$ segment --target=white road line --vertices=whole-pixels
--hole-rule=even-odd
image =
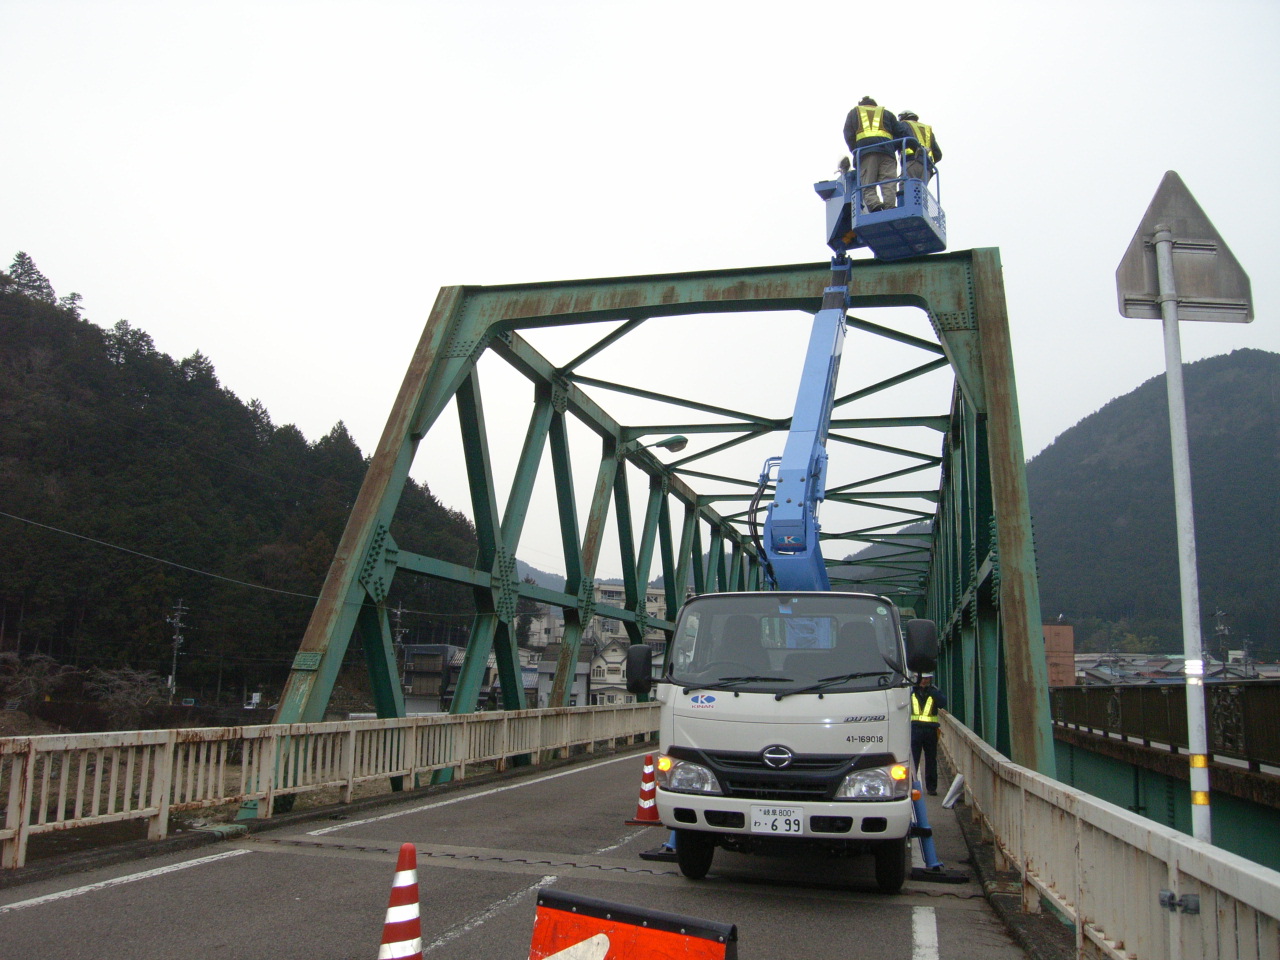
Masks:
[[[614,843],[598,849],[592,852],[596,855],[607,853],[620,848],[632,840],[636,837],[636,833],[633,831],[619,838]]]
[[[529,894],[535,892],[541,887],[556,881],[557,877],[549,874],[530,886],[492,904],[486,909],[447,931],[436,939],[422,947],[422,954],[429,953],[480,926],[507,908],[514,905]]]
[[[192,867],[242,855],[252,851],[244,849],[236,849],[209,856],[116,878],[5,905],[0,905],[0,914],[73,897],[119,885],[179,871]]]
[[[914,907],[912,920],[913,960],[939,960],[939,943],[935,907]]]
[[[73,897],[123,884],[166,874],[252,852],[246,849],[236,849],[184,862],[137,873],[0,906],[1,914]],[[389,819],[540,783],[614,763],[636,759],[631,755],[625,755],[535,778],[516,781],[510,784],[421,805],[405,810],[370,818],[351,821],[308,832],[308,835],[322,835],[351,827]],[[446,943],[484,922],[505,906],[515,901],[544,884],[555,881],[556,877],[545,877],[538,884],[498,902],[486,911],[427,946],[424,951]],[[621,845],[622,841],[599,852],[605,852]]]
[[[374,817],[350,821],[335,825],[307,832],[307,835],[316,836],[323,835],[365,824],[383,821],[461,802],[541,783],[558,778],[592,770],[598,767],[622,761],[635,761],[635,755],[627,755],[583,766],[578,766],[556,773],[530,779],[522,779],[507,785],[457,796]]]

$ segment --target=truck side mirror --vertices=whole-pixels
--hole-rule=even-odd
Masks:
[[[653,687],[652,668],[652,648],[646,643],[640,643],[629,646],[626,652],[626,689],[631,693],[639,695],[647,695]]]
[[[914,673],[929,673],[936,670],[939,647],[936,623],[932,620],[920,619],[911,619],[906,621],[906,647],[908,668]]]

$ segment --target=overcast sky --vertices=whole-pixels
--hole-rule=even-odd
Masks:
[[[1280,4],[1270,0],[858,4],[533,2],[252,2],[0,0],[0,86],[7,94],[0,162],[0,259],[26,250],[60,293],[81,292],[85,317],[106,328],[125,318],[177,359],[202,350],[226,387],[316,440],[342,419],[366,453],[374,447],[438,287],[686,271],[826,260],[821,206],[811,186],[835,167],[845,112],[865,93],[896,112],[910,107],[936,126],[951,250],[997,245],[1004,263],[1026,454],[1032,456],[1075,422],[1164,369],[1159,323],[1119,317],[1113,272],[1166,169],[1178,171],[1253,280],[1253,324],[1183,324],[1184,360],[1251,347],[1280,352],[1276,237]],[[753,395],[769,383],[768,412],[787,413],[799,368],[764,345],[767,334],[802,349],[805,326],[769,320],[741,328],[694,322],[627,355],[637,369],[665,367],[674,353]],[[413,472],[449,504],[469,512],[465,482],[445,443]],[[498,446],[519,443],[528,409],[515,399],[506,411],[489,404]],[[522,543],[521,556],[548,570],[562,570],[550,527]],[[755,362],[768,374],[724,375]]]

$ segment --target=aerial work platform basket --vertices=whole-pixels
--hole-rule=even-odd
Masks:
[[[834,179],[815,183],[814,188],[826,205],[827,243],[839,256],[856,247],[868,247],[877,259],[889,261],[944,251],[946,247],[945,215],[939,203],[940,188],[936,167],[921,150],[922,178],[902,175],[892,179],[863,184],[859,179],[860,154],[869,147],[855,151],[851,168]],[[896,198],[896,206],[869,211],[864,194],[874,191]],[[905,140],[897,140],[889,144],[901,160]]]

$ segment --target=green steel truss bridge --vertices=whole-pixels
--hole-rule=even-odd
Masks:
[[[355,637],[363,645],[380,717],[405,714],[386,602],[393,577],[424,576],[470,587],[477,607],[451,711],[474,711],[489,655],[495,655],[506,710],[525,708],[514,630],[520,597],[563,609],[564,635],[550,706],[567,706],[583,632],[595,615],[618,619],[635,643],[652,627],[670,631],[688,583],[695,592],[753,589],[763,584],[761,562],[749,527],[762,457],[782,452],[790,419],[646,388],[646,358],[629,345],[647,322],[703,323],[710,314],[816,314],[831,273],[829,263],[817,263],[679,274],[441,289],[418,343],[297,654],[276,717],[277,723],[321,720],[344,656]],[[988,248],[892,262],[854,261],[844,369],[859,368],[857,357],[888,340],[904,363],[857,370],[864,384],[836,398],[828,447],[832,454],[821,538],[827,561],[834,588],[879,592],[937,622],[943,647],[939,671],[956,717],[1013,761],[1053,776],[1054,762],[1037,581],[999,250]],[[428,476],[465,469],[479,544],[474,567],[400,549],[389,532],[420,443],[455,408],[463,460],[424,464]],[[538,488],[554,490],[555,513],[568,586],[560,592],[520,581],[515,561]],[[504,418],[527,416],[527,429],[508,489],[495,476],[485,415],[500,406]],[[497,363],[531,385],[533,402],[514,413],[507,395],[485,397],[478,366]],[[621,558],[624,602],[621,608],[595,603],[593,587],[605,543],[616,544]],[[760,380],[752,403],[790,408],[800,369],[778,365]],[[909,386],[948,367],[954,380],[949,409],[920,411]],[[862,317],[886,307],[912,307],[926,314],[931,335],[916,335]],[[607,412],[601,399],[661,405],[672,417],[663,423],[626,423]],[[867,401],[905,395],[910,408],[895,416],[857,416]],[[709,356],[693,393],[704,394],[740,372],[718,370]],[[691,450],[677,459],[655,455],[654,444],[673,434],[689,436]],[[532,344],[549,330],[571,349],[556,363]],[[597,356],[630,375],[605,379],[580,372]],[[875,543],[884,553],[862,566],[830,559],[855,553]],[[659,609],[646,609],[646,585],[661,574],[666,593]],[[595,467],[594,484],[574,484],[584,456]],[[902,526],[924,522],[932,532],[903,534]],[[757,347],[767,360],[772,343],[766,338]]]

